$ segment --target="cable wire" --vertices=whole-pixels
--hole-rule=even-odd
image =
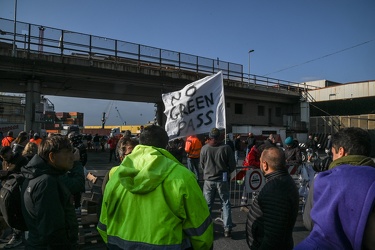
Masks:
[[[328,57],[345,51],[348,50],[352,49],[356,47],[358,47],[371,42],[375,40],[373,39],[350,47],[334,52],[311,60],[309,60],[305,62],[298,64],[282,69],[279,70],[274,72],[268,73],[262,76],[266,76],[280,72],[293,68],[306,64],[312,62]]]

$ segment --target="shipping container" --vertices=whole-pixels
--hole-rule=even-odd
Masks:
[[[89,134],[93,135],[97,134],[101,136],[106,135],[107,137],[110,133],[111,129],[92,128],[86,128],[82,129],[82,134]]]
[[[57,118],[61,120],[62,118],[63,120],[70,117],[69,113],[65,112],[56,112],[55,114]]]

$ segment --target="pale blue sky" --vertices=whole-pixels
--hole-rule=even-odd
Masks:
[[[56,1],[50,0],[18,0],[17,19],[24,22],[127,41],[180,52],[242,64],[246,73],[248,69],[248,50],[255,49],[251,56],[251,73],[258,75],[296,82],[325,79],[343,83],[370,80],[375,80],[375,0],[245,0],[233,1],[211,0],[167,1],[157,0],[150,1],[142,0],[135,1],[121,0],[91,1],[73,0]],[[79,111],[85,113],[85,125],[99,125],[102,113],[110,101],[94,101],[48,97],[55,105],[57,111]],[[117,107],[128,124],[144,123],[154,118],[154,104],[142,104],[115,102]],[[14,0],[0,0],[0,17],[14,19]],[[120,120],[115,116],[116,112],[113,108],[107,124],[119,124]],[[134,113],[134,107],[138,107],[140,111]]]

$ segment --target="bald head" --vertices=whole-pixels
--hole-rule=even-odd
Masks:
[[[268,166],[273,170],[276,170],[285,169],[285,155],[283,151],[280,148],[276,147],[269,147],[264,149],[261,156],[261,160],[267,162]]]

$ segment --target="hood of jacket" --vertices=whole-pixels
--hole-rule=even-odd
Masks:
[[[368,166],[375,167],[375,162],[369,157],[361,155],[347,155],[333,161],[329,166],[329,169],[331,169],[337,166],[342,165],[364,166]]]
[[[177,159],[165,149],[149,146],[141,145],[137,145],[129,155],[125,158],[111,178],[119,178],[120,182],[126,189],[132,193],[137,193],[139,194],[148,193],[152,191],[161,184],[174,168],[181,165]]]
[[[311,211],[311,216],[314,223],[313,230],[297,249],[313,249],[313,245],[322,247],[318,249],[361,249],[364,232],[368,217],[373,208],[375,200],[375,168],[367,166],[362,167],[347,165],[342,165],[330,170],[319,173],[315,180],[314,189],[314,205]]]
[[[65,174],[65,171],[54,168],[50,165],[38,155],[34,155],[34,156],[29,162],[26,166],[22,167],[21,170],[22,174],[28,179],[33,179],[39,176],[44,174],[55,175],[61,175]]]

